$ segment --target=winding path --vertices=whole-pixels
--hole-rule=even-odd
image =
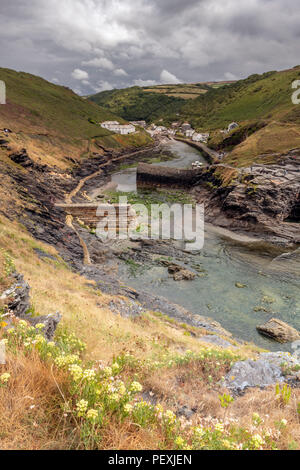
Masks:
[[[151,148],[147,147],[137,151],[114,158],[104,163],[99,165],[99,169],[95,172],[83,178],[79,181],[77,185],[70,193],[65,195],[65,200],[66,204],[73,204],[73,199],[83,187],[87,181],[94,178],[98,176],[103,172],[102,168],[108,166],[112,163],[125,159],[127,159],[144,152],[148,150],[156,150],[161,146],[159,144]],[[85,265],[91,265],[92,263],[88,249],[86,244],[76,229],[73,224],[73,215],[66,215],[66,225],[72,229],[77,235],[83,250],[83,261]]]

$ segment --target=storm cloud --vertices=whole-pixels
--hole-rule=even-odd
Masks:
[[[293,67],[298,64],[300,11],[300,3],[293,0],[176,0],[32,0],[12,0],[1,6],[0,23],[1,66],[37,74],[51,81],[68,86],[81,94],[89,94],[118,87],[164,83],[173,83],[240,78],[256,73]]]

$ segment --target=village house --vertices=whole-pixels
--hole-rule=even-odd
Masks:
[[[230,132],[235,129],[239,127],[239,125],[235,122],[233,122],[229,124],[227,131]]]
[[[209,133],[197,133],[195,132],[192,136],[192,141],[196,142],[200,142],[207,143],[209,137]]]
[[[135,132],[135,128],[132,124],[128,124],[122,125],[117,121],[106,121],[102,123],[101,122],[101,127],[116,133],[123,135],[129,134]]]
[[[185,136],[189,138],[192,137],[195,132],[195,130],[193,129],[189,129],[185,130]]]
[[[131,124],[135,126],[139,126],[145,128],[147,124],[145,120],[139,120],[137,121],[130,121],[130,125]]]
[[[191,129],[191,125],[187,122],[184,122],[181,127],[182,131],[184,132]]]

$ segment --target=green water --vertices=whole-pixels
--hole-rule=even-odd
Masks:
[[[193,264],[200,264],[202,272],[194,281],[174,281],[165,267],[148,265],[147,269],[141,269],[137,276],[133,276],[127,265],[120,265],[120,272],[122,280],[134,288],[151,292],[163,296],[195,313],[213,318],[218,321],[236,337],[249,341],[270,350],[290,350],[290,344],[283,345],[268,339],[257,333],[256,325],[263,323],[274,316],[283,320],[300,330],[300,284],[299,269],[287,261],[278,267],[274,260],[280,253],[273,250],[271,246],[259,244],[248,237],[239,237],[227,231],[205,224],[205,242],[202,250],[192,256],[193,260],[187,267],[193,269]],[[200,160],[198,151],[183,143],[173,142],[169,147],[177,157],[169,162],[163,162],[165,166],[182,167],[190,165],[192,161]],[[128,169],[113,175],[114,181],[120,184],[119,190],[135,190],[135,169],[131,168],[128,182]],[[237,283],[246,286],[242,288],[235,287]]]

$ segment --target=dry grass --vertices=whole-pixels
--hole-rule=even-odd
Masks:
[[[116,356],[126,352],[133,354],[138,359],[161,360],[162,356],[182,353],[189,349],[196,352],[203,347],[197,338],[198,331],[192,329],[196,337],[188,335],[189,328],[149,311],[137,319],[126,319],[112,313],[109,306],[111,300],[118,301],[118,297],[103,294],[82,277],[70,271],[59,257],[54,248],[36,241],[18,224],[0,217],[0,243],[2,250],[0,257],[1,276],[5,280],[4,251],[12,257],[17,270],[22,273],[31,286],[31,298],[35,313],[46,314],[59,310],[63,315],[62,325],[86,342],[87,348],[85,359],[100,360],[108,363]],[[55,380],[64,388],[64,376],[51,375],[51,368],[42,363],[37,356],[26,357],[22,353],[9,357],[6,366],[1,366],[0,373],[7,371],[13,376],[8,388],[0,388],[0,447],[7,449],[30,449],[77,448],[81,445],[78,439],[78,430],[70,420],[65,420],[60,405],[62,399]],[[225,416],[219,400],[219,393],[225,393],[218,383],[228,370],[229,364],[205,361],[191,361],[185,365],[162,368],[153,372],[146,369],[133,370],[125,369],[123,380],[131,378],[137,372],[146,390],[152,390],[166,407],[174,410],[184,405],[197,410],[193,418],[195,424],[208,422],[215,418],[221,419]],[[253,390],[247,392],[245,396],[236,398],[225,415],[239,426],[252,427],[252,412],[258,412],[264,420],[263,426],[269,428],[274,435],[279,448],[290,448],[292,441],[299,442],[300,428],[296,407],[300,399],[300,389],[293,390],[290,403],[284,406],[275,399],[275,393],[273,388],[265,391]],[[112,415],[104,426],[101,441],[101,449],[157,449],[164,438],[159,428],[143,429],[127,420],[121,423]],[[47,259],[39,260],[33,248],[39,248],[55,256],[57,261]],[[238,352],[245,357],[256,357],[256,348],[245,345]],[[278,434],[278,423],[283,418],[288,420],[287,427]]]
[[[277,159],[276,154],[284,153],[291,149],[296,148],[300,146],[300,129],[299,125],[274,122],[253,134],[240,144],[224,158],[224,163],[235,164],[239,167],[244,167],[256,163],[266,164],[271,163],[275,163]]]
[[[26,357],[21,350],[12,355],[8,355],[6,365],[0,365],[0,373],[9,372],[11,377],[7,386],[0,388],[0,446],[1,450],[14,449],[18,450],[23,449],[56,449],[69,448],[72,444],[70,424],[64,421],[61,405],[61,398],[57,386],[57,382],[61,387],[65,377],[56,373],[55,380],[49,367],[44,364],[36,353]]]

